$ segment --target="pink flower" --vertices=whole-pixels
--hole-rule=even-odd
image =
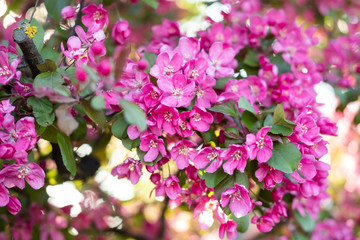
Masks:
[[[177,53],[170,55],[170,53],[166,52],[162,52],[157,58],[156,63],[157,64],[153,66],[150,71],[150,74],[155,77],[165,76],[170,77],[175,73],[179,71],[182,66],[182,64],[183,60],[181,55]]]
[[[168,197],[173,200],[177,198],[179,195],[181,191],[181,189],[178,183],[179,182],[178,178],[172,175],[170,175],[164,182],[165,192]]]
[[[0,179],[2,179],[4,184],[7,188],[11,188],[15,186],[19,187],[22,190],[25,186],[25,180],[33,188],[37,190],[41,188],[44,184],[45,173],[42,168],[35,163],[31,162],[27,164],[15,164],[9,165],[3,168],[0,172]]]
[[[259,182],[260,182],[264,181],[264,185],[265,189],[269,190],[275,187],[276,183],[281,183],[283,179],[283,173],[280,171],[271,167],[268,165],[264,163],[261,163],[259,169],[255,171],[255,176],[258,178]],[[264,180],[265,178],[265,182]]]
[[[189,115],[190,117],[190,123],[193,128],[194,129],[201,132],[205,132],[209,130],[211,122],[212,124],[214,120],[212,115],[204,110],[196,106],[195,105]]]
[[[76,16],[75,9],[71,6],[68,6],[64,7],[61,11],[61,15],[63,19],[70,19],[75,17]]]
[[[169,107],[162,105],[161,105],[152,113],[157,122],[158,129],[159,128],[163,127],[163,130],[169,134],[175,134],[177,126],[178,126],[179,114],[176,108]]]
[[[141,90],[143,94],[143,97],[145,105],[148,108],[157,106],[159,104],[162,97],[162,94],[160,90],[152,84],[150,83],[145,85],[144,85]]]
[[[271,218],[267,216],[263,216],[259,217],[255,215],[251,220],[252,223],[257,225],[257,228],[262,232],[268,232],[272,230],[272,229],[275,224],[274,222]]]
[[[135,159],[129,157],[124,160],[124,162],[112,169],[111,173],[113,176],[117,176],[119,179],[125,177],[130,180],[133,185],[137,184],[141,175],[142,175],[142,164],[137,160],[133,160]]]
[[[222,207],[229,205],[231,212],[238,218],[248,215],[253,208],[254,207],[252,202],[248,194],[249,191],[248,191],[244,185],[240,185],[235,182],[234,184],[234,188],[228,189],[224,191],[221,195],[221,200],[220,202]]]
[[[331,122],[330,123],[330,119],[326,117],[320,117],[317,121],[317,125],[318,125],[320,129],[320,133],[322,134],[326,134],[330,135],[337,136],[337,132],[338,128],[335,123]]]
[[[1,183],[0,184],[0,207],[6,206],[9,202],[9,192],[7,188]]]
[[[250,159],[253,160],[257,157],[257,159],[259,163],[263,163],[268,161],[272,155],[271,149],[273,149],[273,145],[272,141],[270,137],[266,135],[271,127],[263,127],[257,132],[256,136],[253,134],[248,134],[246,137],[246,144],[249,147]]]
[[[315,182],[310,180],[309,182],[309,180],[301,184],[299,189],[301,194],[304,198],[308,198],[312,196],[317,196],[319,194],[320,190],[320,189],[319,185]]]
[[[79,38],[75,36],[72,36],[68,39],[67,44],[68,50],[65,50],[64,47],[63,43],[61,43],[61,49],[63,53],[67,58],[72,59],[78,59],[85,53],[81,50],[81,42]]]
[[[196,58],[195,57],[199,50],[199,42],[195,39],[193,38],[181,37],[178,44],[180,53],[181,53],[185,61],[188,61],[194,58]]]
[[[15,108],[16,107],[12,106],[9,99],[5,100],[4,100],[0,102],[0,112],[4,114],[11,113]]]
[[[124,45],[126,41],[130,36],[131,35],[131,31],[129,27],[128,21],[124,20],[122,21],[120,21],[116,22],[115,26],[113,27],[111,36],[114,40],[116,44],[120,45]]]
[[[181,136],[184,137],[188,137],[192,136],[194,132],[192,127],[190,123],[188,121],[189,116],[190,112],[181,112],[179,115],[178,126],[176,129],[177,133]]]
[[[4,85],[8,84],[12,79],[15,79],[20,80],[21,72],[19,71],[17,71],[17,67],[21,60],[19,59],[14,59],[9,66],[9,58],[7,54],[5,52],[1,51],[0,52],[0,83]]]
[[[144,161],[147,162],[151,162],[155,160],[158,156],[160,152],[162,156],[166,156],[166,151],[164,145],[164,141],[161,139],[159,139],[155,136],[151,134],[141,137],[140,148],[142,151],[147,152],[144,157]]]
[[[10,213],[14,215],[15,215],[19,212],[21,208],[21,204],[19,200],[15,197],[11,196],[9,198],[9,203],[7,204],[7,208]]]
[[[171,158],[175,161],[178,168],[180,169],[184,169],[189,166],[189,160],[192,161],[195,157],[197,153],[195,149],[190,147],[198,146],[196,144],[188,140],[182,140],[175,144],[175,145],[171,150]]]
[[[88,6],[82,9],[82,12],[86,14],[82,17],[82,20],[83,24],[87,27],[92,27],[96,26],[97,29],[101,29],[103,26],[108,24],[109,22],[107,11],[104,9],[102,4],[98,5],[100,6],[98,7],[94,4],[89,4]]]
[[[233,220],[229,220],[226,222],[221,224],[219,228],[219,238],[222,239],[225,237],[225,232],[227,235],[227,239],[235,239],[237,235],[237,225],[235,221]]]
[[[318,136],[320,132],[320,128],[317,125],[315,120],[311,115],[305,114],[300,114],[297,118],[295,122],[297,125],[294,129],[294,133],[297,137],[299,141],[303,142],[305,144],[310,146],[314,145],[314,143],[313,139]]]
[[[209,52],[209,59],[211,64],[208,68],[207,70],[207,74],[212,77],[226,77],[234,75],[234,71],[233,67],[229,66],[234,59],[236,52],[230,47],[225,48],[223,44],[224,43],[216,42],[210,47]]]
[[[160,103],[170,107],[185,107],[189,106],[194,96],[195,83],[193,82],[187,83],[187,79],[181,74],[175,74],[170,79],[167,77],[160,77],[158,81],[158,85],[160,89],[164,92],[163,98]]]
[[[223,152],[222,151],[221,158],[224,160],[228,160],[224,163],[223,167],[224,171],[229,174],[232,175],[235,169],[239,170],[240,172],[244,172],[246,165],[248,157],[248,151],[247,146],[243,145],[229,145],[229,148]]]
[[[212,103],[216,102],[217,100],[217,95],[215,91],[212,87],[216,85],[216,80],[209,76],[205,76],[207,77],[200,78],[199,83],[195,90],[196,98],[195,105],[201,108],[210,108]]]
[[[197,199],[196,198],[197,205],[194,210],[194,219],[198,217],[198,221],[199,227],[204,230],[205,230],[209,229],[212,225],[214,221],[213,215],[215,214],[217,218],[222,218],[223,213],[215,196],[216,195],[212,195],[210,199],[207,195],[203,195],[203,196]]]
[[[198,82],[198,79],[204,79],[205,73],[208,66],[207,60],[205,58],[199,57],[199,58],[188,61],[184,66],[184,74],[187,78],[196,81],[194,82]]]
[[[197,169],[202,169],[206,167],[205,171],[211,173],[215,172],[221,165],[223,161],[220,157],[222,150],[218,147],[205,147],[198,152],[197,156],[193,159],[194,164]]]
[[[296,169],[293,173],[290,174],[296,182],[302,183],[306,181],[306,180],[310,180],[315,177],[316,173],[315,163],[316,161],[313,155],[309,155],[305,154],[307,155],[303,155],[303,157],[300,161]],[[301,177],[298,172],[299,172],[303,175]]]

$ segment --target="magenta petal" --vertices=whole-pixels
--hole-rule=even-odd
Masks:
[[[265,147],[261,149],[260,149],[257,154],[257,161],[258,159],[259,163],[263,163],[268,161],[271,157],[272,156],[272,152],[269,148]]]
[[[238,199],[235,197],[231,197],[229,206],[232,213],[238,218],[242,217],[246,215],[250,212],[248,207],[243,200],[239,199]]]
[[[45,174],[42,168],[38,165],[35,163],[31,162],[26,166],[30,169],[25,177],[25,179],[30,186],[35,189],[40,189],[44,184],[44,182]]]
[[[150,148],[148,152],[145,154],[144,159],[145,162],[151,162],[155,160],[158,156],[159,152],[157,148]]]
[[[0,185],[0,207],[2,207],[8,204],[9,200],[9,192],[7,188],[5,188],[5,186],[1,184]]]

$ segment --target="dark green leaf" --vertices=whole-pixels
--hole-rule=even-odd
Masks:
[[[145,71],[146,73],[150,73],[149,72],[152,66],[154,66],[156,63],[157,55],[153,53],[147,52],[145,52],[143,56],[144,59],[148,62],[148,66],[146,70]]]
[[[243,62],[244,63],[249,66],[253,67],[257,67],[259,66],[258,55],[258,54],[253,51],[249,50]]]
[[[206,170],[198,170],[198,174],[200,178],[205,180],[206,187],[213,188],[221,182],[228,174],[224,172],[222,168],[219,168],[216,172],[212,173],[208,173],[204,171]]]
[[[209,109],[210,110],[215,112],[219,112],[229,116],[236,117],[238,116],[238,112],[235,107],[235,104],[233,100],[229,100],[224,103],[222,103],[218,105],[216,105]]]
[[[294,211],[293,211],[296,221],[297,221],[302,229],[306,232],[311,232],[314,228],[316,224],[316,223],[310,216],[306,211],[306,215],[304,217],[300,215],[300,213],[296,210]]]
[[[231,79],[233,78],[229,77],[223,77],[225,78],[220,78],[216,80],[216,85],[213,87],[216,89],[223,89],[225,85],[226,85],[230,78]]]
[[[243,112],[241,118],[242,121],[248,129],[252,132],[256,132],[260,127],[260,123],[257,117],[252,113],[246,110],[246,111]]]
[[[91,99],[91,105],[94,109],[99,110],[100,110],[104,109],[105,105],[105,101],[103,96],[99,95],[95,96]]]
[[[286,173],[291,173],[295,170],[298,165],[300,161],[302,156],[300,152],[297,148],[293,143],[286,143],[282,144],[278,142],[275,142],[273,146],[272,155],[270,159],[267,162],[268,165],[276,169]]]
[[[256,116],[257,116],[257,113],[254,108],[251,104],[245,97],[241,96],[238,102],[238,108],[244,109],[247,110],[252,113]]]
[[[61,11],[63,8],[69,5],[70,5],[70,0],[45,0],[45,4],[46,10],[47,10],[50,17],[55,20],[62,20]]]
[[[87,134],[87,122],[84,118],[80,117],[75,117],[76,120],[79,124],[78,128],[71,134],[71,139],[73,140],[77,140],[77,141],[81,140],[85,138]]]
[[[273,116],[269,114],[265,117],[264,123],[263,121],[263,126],[271,126],[273,121]]]
[[[49,59],[45,59],[44,63],[40,64],[37,65],[37,67],[40,71],[45,72],[55,72],[57,70],[57,66],[55,62]]]
[[[286,73],[291,72],[291,67],[289,63],[285,61],[281,55],[282,54],[279,54],[275,56],[269,56],[269,60],[278,67],[279,73],[279,74],[283,74]]]
[[[103,111],[94,109],[91,105],[90,102],[91,101],[83,101],[81,104],[85,112],[91,120],[100,125],[102,129],[105,129],[106,125],[106,120],[105,115]]]
[[[133,150],[131,149],[136,148],[140,145],[140,139],[130,140],[132,139],[126,138],[125,139],[121,139],[122,143],[124,146],[125,147],[129,150]]]
[[[45,127],[51,125],[55,119],[55,116],[53,112],[53,106],[51,102],[46,98],[39,98],[31,97],[27,99],[27,104],[31,106],[32,106],[34,115],[38,124]]]
[[[119,115],[117,119],[113,122],[111,129],[112,132],[114,136],[118,138],[118,139],[122,139],[126,137],[127,135],[127,129],[129,126],[129,125],[125,120],[124,116],[123,115]]]
[[[250,219],[249,215],[244,216],[240,218],[236,218],[232,213],[231,218],[232,219],[236,222],[237,226],[237,231],[241,233],[242,233],[246,232],[249,226],[250,220]]]
[[[125,119],[129,124],[133,124],[137,125],[140,131],[145,131],[147,127],[146,120],[146,116],[144,112],[139,106],[134,103],[128,101],[124,99],[120,99],[119,102],[124,111],[124,115]]]
[[[273,125],[271,129],[268,131],[274,134],[280,134],[284,136],[287,136],[291,134],[292,133],[292,129],[284,126],[278,125]]]
[[[49,47],[45,46],[46,47],[43,47],[40,53],[44,60],[45,59],[49,59],[56,63],[59,57],[59,53],[55,50]]]
[[[51,125],[47,127],[46,127],[45,131],[41,134],[41,138],[42,138],[52,143],[57,143],[57,134],[58,130],[52,125]]]
[[[144,2],[156,10],[159,4],[157,0],[144,0]]]
[[[58,86],[59,86],[64,83],[64,79],[63,78],[59,73],[55,72],[43,72],[45,73],[41,73],[38,75],[36,77],[33,84],[34,89],[36,89],[41,86],[46,86],[52,89],[53,89]]]
[[[274,112],[273,123],[271,124],[276,125],[280,125],[293,129],[296,125],[296,124],[286,119],[285,118],[285,113],[282,104],[278,104],[275,109]]]
[[[74,156],[70,138],[68,136],[61,132],[58,132],[57,135],[57,139],[61,153],[63,161],[64,164],[67,170],[74,176],[76,175],[76,164]]]

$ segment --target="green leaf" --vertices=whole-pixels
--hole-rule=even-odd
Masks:
[[[61,132],[58,132],[57,135],[57,139],[61,153],[63,161],[64,164],[67,170],[74,176],[76,175],[76,164],[75,159],[73,153],[73,149],[72,147],[70,138],[68,136]]]
[[[294,211],[293,211],[296,221],[297,221],[302,229],[306,232],[311,232],[314,228],[316,224],[316,223],[310,216],[306,211],[306,215],[304,217],[300,215],[300,213],[296,210]]]
[[[291,173],[295,170],[298,165],[300,161],[302,156],[301,153],[293,143],[286,143],[282,144],[278,142],[275,142],[273,146],[272,155],[270,159],[267,162],[268,165],[276,169],[286,173]]]
[[[39,52],[41,51],[44,45],[44,38],[45,32],[43,27],[34,17],[31,22],[30,26],[34,26],[37,27],[37,31],[33,38],[32,39],[35,45]],[[22,19],[24,20],[20,21],[19,25],[20,27],[23,22],[27,24],[28,24],[28,20],[26,19]]]
[[[204,171],[206,170],[198,170],[198,174],[200,178],[205,180],[206,187],[213,188],[221,182],[228,174],[224,172],[222,168],[219,168],[218,170],[213,173],[208,173]]]
[[[38,64],[37,67],[41,72],[55,72],[57,70],[57,66],[55,62],[49,59],[45,59],[44,63]]]
[[[99,95],[95,96],[91,99],[91,105],[94,109],[99,110],[100,110],[104,109],[105,105],[105,101],[103,96]]]
[[[263,124],[263,126],[271,126],[273,121],[273,116],[270,114],[268,114],[265,118]]]
[[[121,139],[122,143],[124,146],[125,147],[129,150],[131,150],[138,147],[140,144],[140,139],[130,140],[132,139],[126,138],[125,139]]]
[[[79,125],[77,129],[71,134],[71,139],[79,141],[84,139],[86,137],[87,133],[87,121],[82,117],[77,117],[75,118]]]
[[[286,119],[285,118],[285,113],[282,104],[278,104],[275,109],[274,112],[273,120],[272,125],[280,125],[293,129],[296,125],[296,124]]]
[[[59,53],[55,50],[49,47],[45,46],[46,47],[43,47],[40,53],[44,60],[45,59],[49,59],[56,63],[59,57]]]
[[[124,111],[124,115],[125,119],[130,125],[133,124],[137,125],[140,131],[145,131],[147,128],[146,120],[146,116],[144,112],[139,106],[134,103],[128,101],[124,99],[119,99],[119,102]]]
[[[81,104],[85,112],[91,120],[98,124],[99,124],[102,129],[105,129],[106,125],[106,120],[105,116],[104,111],[100,110],[97,110],[92,107],[90,101],[83,101]]]
[[[123,115],[119,115],[118,117],[113,123],[111,127],[111,130],[113,134],[116,138],[121,139],[125,138],[127,135],[127,129],[129,126],[129,125],[126,121]]]
[[[156,63],[157,55],[153,53],[147,52],[145,52],[143,56],[144,59],[148,62],[148,66],[146,70],[145,71],[146,73],[150,73],[149,72],[152,66],[154,66]]]
[[[282,54],[279,54],[275,56],[270,56],[268,57],[271,62],[271,63],[275,64],[278,68],[279,74],[283,74],[286,73],[291,72],[291,67],[289,63],[285,61],[281,55]]]
[[[97,82],[99,81],[99,76],[95,73],[93,69],[88,66],[84,64],[83,63],[82,68],[85,70],[92,81]]]
[[[54,72],[43,72],[45,73],[41,73],[38,75],[36,77],[33,84],[34,89],[36,89],[41,86],[46,86],[52,89],[56,88],[58,86],[62,85],[64,82],[64,80],[60,73]]]
[[[222,103],[218,105],[216,105],[211,108],[208,109],[215,112],[219,112],[229,116],[236,117],[238,116],[238,112],[235,107],[235,104],[233,100],[229,100],[224,103]]]
[[[260,121],[259,123],[257,116],[252,113],[246,110],[242,113],[241,119],[242,121],[248,129],[252,132],[256,132],[260,127]]]
[[[46,10],[47,10],[50,17],[55,20],[62,20],[61,11],[63,8],[69,5],[70,5],[70,0],[45,0],[45,4]]]
[[[154,0],[144,0],[144,2],[156,10],[159,4],[158,1]]]
[[[215,84],[214,89],[223,89],[225,85],[226,85],[230,78],[231,79],[233,78],[229,77],[223,77],[225,78],[220,78],[216,80],[216,86]]]
[[[45,127],[51,125],[55,119],[55,116],[53,112],[53,106],[51,102],[46,98],[39,98],[31,97],[27,99],[27,104],[31,106],[32,106],[34,115],[38,124]]]
[[[249,50],[243,62],[244,63],[249,66],[254,67],[258,67],[259,65],[258,54],[253,51]]]
[[[247,110],[252,113],[256,116],[257,116],[257,113],[253,106],[251,104],[245,97],[241,96],[238,102],[238,108],[244,109]]]
[[[41,139],[42,138],[52,143],[57,143],[57,134],[58,130],[52,125],[51,125],[47,127],[46,128],[41,135]]]
[[[244,185],[247,188],[249,188],[249,180],[246,172],[242,173],[240,171],[236,170],[235,170],[233,175],[229,175],[223,179],[220,183],[215,186],[214,191],[217,199],[220,201],[221,197],[221,194],[227,189],[234,188],[234,184],[235,182],[240,185]]]
[[[236,218],[232,213],[231,218],[232,219],[236,222],[237,226],[237,231],[242,233],[246,232],[249,226],[250,220],[250,219],[249,215],[244,216],[240,218]]]
[[[280,134],[284,136],[287,136],[291,134],[292,133],[292,129],[291,128],[279,125],[273,125],[271,129],[268,131],[274,134]]]

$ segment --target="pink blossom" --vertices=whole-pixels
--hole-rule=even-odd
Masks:
[[[209,66],[206,73],[212,77],[223,77],[232,76],[234,72],[233,68],[229,66],[230,64],[234,59],[236,52],[230,47],[225,48],[223,44],[219,42],[216,42],[210,47],[209,52],[209,58],[211,65]]]
[[[290,174],[296,182],[302,183],[306,181],[306,180],[310,180],[316,175],[316,171],[315,164],[316,161],[313,155],[303,155],[303,157],[300,161],[295,171],[294,172]],[[300,172],[302,176],[300,176],[298,172]]]
[[[63,19],[68,19],[75,18],[76,15],[75,10],[72,6],[68,6],[64,7],[61,11],[61,15]]]
[[[250,160],[254,160],[257,156],[257,160],[261,163],[267,162],[270,158],[272,154],[271,149],[273,149],[273,145],[272,141],[270,137],[266,135],[271,127],[263,127],[257,132],[256,136],[253,134],[248,134],[246,137],[246,145],[248,145],[249,149]]]
[[[280,171],[271,167],[268,165],[264,163],[261,163],[258,170],[255,171],[255,176],[258,178],[259,182],[265,181],[264,182],[264,187],[269,190],[273,188],[274,188],[277,183],[281,183],[283,179],[283,173]]]
[[[131,31],[129,27],[128,21],[124,20],[122,21],[120,21],[116,22],[115,26],[113,27],[111,36],[114,40],[116,44],[120,45],[124,45],[126,41],[130,36],[131,35]]]
[[[90,28],[96,26],[97,29],[101,29],[103,26],[108,24],[109,20],[107,12],[104,8],[103,10],[103,6],[101,3],[98,7],[94,4],[89,4],[88,6],[82,9],[82,12],[86,14],[82,17],[82,21],[85,26]]]
[[[4,114],[10,113],[14,111],[13,110],[16,108],[13,106],[12,106],[9,99],[5,100],[4,100],[0,102],[0,112]]]
[[[308,198],[312,196],[317,196],[319,194],[320,190],[319,186],[316,182],[309,180],[301,184],[300,185],[300,189],[299,187],[300,193],[301,193],[303,197]]]
[[[189,166],[189,161],[193,161],[197,153],[195,149],[190,147],[198,146],[196,144],[188,140],[182,140],[175,144],[175,145],[171,150],[171,158],[175,161],[178,168],[180,169],[184,169]]]
[[[49,213],[48,213],[46,221],[42,222],[40,226],[40,240],[55,239],[62,240],[66,239],[65,238],[63,234],[59,229],[63,229],[67,227],[67,222],[65,218],[61,216],[57,216],[55,212],[51,212]]]
[[[159,128],[163,128],[163,130],[169,134],[175,134],[177,126],[178,126],[179,114],[176,108],[169,107],[162,105],[160,105],[157,109],[153,111],[153,115],[157,122],[158,129]]]
[[[209,196],[205,195],[195,200],[197,204],[194,210],[194,219],[198,217],[198,223],[200,228],[204,230],[205,230],[209,229],[212,225],[214,221],[213,214],[214,213],[217,218],[222,218],[223,213],[215,196],[216,195],[212,195],[210,199]]]
[[[179,51],[182,55],[185,61],[188,61],[194,58],[197,54],[199,50],[199,42],[195,39],[193,38],[181,37],[178,44],[179,48]]]
[[[219,228],[219,238],[222,239],[225,237],[225,232],[227,235],[227,239],[235,239],[237,235],[237,225],[235,221],[233,220],[229,220],[226,222],[221,224]]]
[[[173,200],[177,198],[179,195],[181,191],[181,189],[178,182],[179,182],[178,178],[173,175],[170,175],[164,182],[165,192],[168,197]]]
[[[68,39],[67,44],[68,50],[65,50],[64,47],[63,43],[61,43],[61,49],[63,53],[67,58],[72,59],[79,59],[84,53],[81,49],[81,42],[79,38],[75,36],[72,36]]]
[[[264,232],[270,232],[275,224],[273,220],[269,217],[267,216],[263,216],[259,217],[255,215],[251,220],[252,223],[256,225],[259,230],[259,231]]]
[[[158,156],[160,152],[162,156],[166,156],[166,152],[163,139],[157,139],[159,138],[151,134],[150,134],[142,137],[141,136],[140,148],[142,151],[147,152],[144,157],[144,161],[147,162],[151,162],[155,160]]]
[[[187,83],[187,79],[181,74],[174,74],[170,79],[166,77],[160,77],[158,81],[158,86],[164,93],[161,103],[167,106],[172,107],[185,107],[189,106],[194,96],[195,83],[193,82]]]
[[[148,108],[157,106],[159,104],[162,97],[162,94],[160,90],[152,84],[150,83],[145,85],[144,85],[141,90],[143,94],[143,97],[145,105]]]
[[[233,145],[229,145],[229,148],[223,152],[222,151],[221,157],[223,160],[227,160],[224,164],[223,166],[224,172],[228,173],[228,174],[232,175],[235,169],[239,170],[240,172],[244,172],[246,165],[248,157],[248,151],[247,146],[243,145],[239,145],[231,144]]]
[[[204,79],[205,73],[208,66],[208,63],[206,59],[201,57],[199,57],[199,58],[188,61],[184,66],[184,74],[188,79],[193,80],[197,83],[198,83],[198,80]]]
[[[25,180],[33,188],[37,190],[41,188],[44,184],[45,173],[42,168],[35,163],[31,162],[27,164],[15,164],[9,165],[3,168],[0,172],[0,179],[3,179],[3,183],[7,188],[11,188],[15,186],[19,187],[22,190],[25,186]]]
[[[330,135],[337,136],[337,132],[338,128],[334,122],[330,122],[330,119],[326,117],[321,117],[317,119],[317,125],[319,126],[321,135],[322,134],[325,134]]]
[[[218,147],[205,147],[198,152],[197,156],[193,159],[194,164],[197,169],[202,169],[206,167],[205,171],[211,173],[215,172],[221,165],[223,161],[220,157],[222,150]]]
[[[319,135],[320,130],[316,123],[316,122],[311,115],[304,114],[300,114],[297,118],[295,122],[297,125],[294,129],[294,133],[300,141],[309,146],[314,145],[314,143],[313,139]]]
[[[328,144],[328,142],[324,140],[323,140],[321,136],[317,136],[317,137],[313,139],[314,144],[309,148],[309,153],[315,156],[315,158],[317,158],[319,159],[324,156],[324,155],[328,153],[328,148],[327,150],[326,144]]]
[[[220,202],[222,207],[229,205],[231,212],[238,218],[248,215],[253,208],[254,207],[252,202],[249,196],[249,192],[244,185],[240,185],[235,182],[234,184],[234,188],[228,189],[225,190],[221,195],[221,200]]]
[[[28,97],[33,96],[33,84],[31,83],[23,83],[19,81],[15,81],[14,84],[14,88],[17,93],[24,97]]]
[[[179,71],[182,66],[182,57],[179,53],[171,54],[167,52],[163,52],[157,57],[156,64],[150,70],[150,74],[155,77],[165,76],[170,77],[174,74]]]
[[[124,160],[124,162],[112,169],[111,173],[113,176],[117,176],[120,180],[120,178],[125,178],[125,177],[130,180],[133,185],[137,184],[141,175],[142,175],[142,167],[143,165],[137,160],[133,160],[135,159],[129,157]]]
[[[217,95],[215,91],[212,87],[216,85],[216,80],[209,76],[205,76],[207,77],[200,78],[199,83],[195,90],[196,98],[195,105],[201,108],[210,108],[212,104],[216,102],[217,100]]]
[[[9,202],[9,192],[7,188],[1,183],[0,184],[0,207],[6,206]]]
[[[190,123],[193,128],[194,129],[201,132],[205,132],[209,130],[211,122],[212,124],[214,120],[212,115],[208,112],[207,112],[196,106],[195,105],[189,115],[190,119]]]
[[[194,132],[192,127],[188,120],[190,112],[184,111],[186,112],[181,112],[179,115],[178,123],[178,127],[176,129],[177,133],[181,136],[184,137],[188,137],[192,136]]]
[[[9,66],[9,58],[7,54],[5,52],[1,51],[0,52],[0,83],[4,85],[8,84],[11,80],[15,79],[20,80],[21,72],[19,71],[17,71],[17,67],[21,60],[19,59],[14,59]]]
[[[14,215],[15,215],[19,212],[21,208],[21,204],[19,200],[15,197],[11,196],[9,198],[9,203],[7,204],[7,208],[10,213]]]

